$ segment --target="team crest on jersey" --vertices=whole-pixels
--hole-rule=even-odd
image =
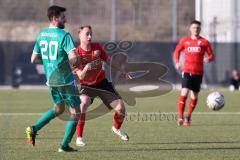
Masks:
[[[201,45],[202,43],[202,41],[200,39],[198,42],[198,45]]]
[[[100,57],[100,51],[99,50],[95,50],[93,56],[96,58]]]

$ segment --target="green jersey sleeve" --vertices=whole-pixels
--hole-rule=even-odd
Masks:
[[[34,46],[33,53],[38,54],[42,53],[41,52],[39,44],[39,40],[38,39],[40,38],[37,38],[37,39]]]
[[[72,38],[70,34],[68,32],[64,37],[62,44],[62,46],[64,50],[67,54],[71,51],[75,49],[75,46]]]

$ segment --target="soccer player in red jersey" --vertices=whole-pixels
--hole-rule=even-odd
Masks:
[[[190,25],[189,29],[192,36],[182,38],[176,47],[174,54],[175,68],[182,71],[182,85],[181,94],[178,103],[178,112],[179,112],[177,124],[180,126],[184,125],[185,126],[191,126],[191,116],[197,104],[198,96],[200,89],[202,81],[202,77],[204,72],[203,66],[203,62],[210,62],[214,60],[214,55],[209,41],[204,38],[200,36],[201,27],[201,23],[197,20],[193,20]],[[185,104],[188,96],[189,91],[191,91],[190,96],[190,102],[189,106],[188,111],[185,118],[184,117]],[[180,65],[179,61],[181,52],[183,51],[185,56],[183,66]],[[205,53],[207,53],[208,57],[205,57]]]
[[[105,62],[112,67],[119,69],[120,68],[110,63],[110,59],[108,55],[104,50],[99,43],[95,43],[91,42],[92,38],[92,29],[90,25],[86,25],[79,28],[79,34],[80,44],[77,49],[78,56],[80,56],[81,61],[81,65],[75,71],[79,79],[79,83],[81,84],[81,96],[80,94],[81,103],[80,107],[81,113],[80,118],[78,122],[77,129],[76,128],[77,135],[76,146],[84,146],[85,144],[83,141],[83,132],[85,121],[86,112],[88,107],[93,101],[96,96],[100,97],[103,102],[106,106],[115,110],[114,119],[114,124],[112,127],[112,131],[117,135],[123,140],[127,141],[129,138],[127,134],[120,129],[121,126],[124,120],[125,114],[125,108],[124,103],[120,96],[116,91],[113,86],[105,77],[105,72],[103,69],[102,63]],[[127,77],[131,78],[126,71],[122,71]]]

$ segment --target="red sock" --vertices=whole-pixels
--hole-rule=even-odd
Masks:
[[[79,118],[76,130],[77,137],[82,137],[83,133],[83,131],[85,123],[85,119],[86,113],[80,113],[80,118]]]
[[[181,119],[183,119],[184,110],[185,110],[186,97],[184,96],[180,96],[178,103],[178,110],[179,114],[178,118]]]
[[[189,109],[187,114],[187,118],[189,118],[189,120],[190,120],[192,112],[193,112],[197,104],[197,99],[191,99],[189,105]]]
[[[120,129],[121,126],[124,120],[125,116],[122,112],[122,114],[117,114],[119,113],[115,112],[114,117],[114,126],[116,129]]]

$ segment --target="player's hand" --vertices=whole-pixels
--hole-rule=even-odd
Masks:
[[[128,72],[126,73],[125,74],[126,79],[133,79],[133,78]]]
[[[129,80],[129,79],[133,79],[133,77],[129,74],[130,73],[124,70],[121,71],[122,75],[126,76],[124,77]]]
[[[208,57],[204,57],[204,60],[202,60],[206,63],[208,63],[209,62]]]
[[[175,67],[177,70],[181,70],[181,67],[178,61],[176,64],[175,62]]]
[[[86,68],[86,70],[92,70],[92,63],[90,62],[89,64],[88,62],[84,68]]]

